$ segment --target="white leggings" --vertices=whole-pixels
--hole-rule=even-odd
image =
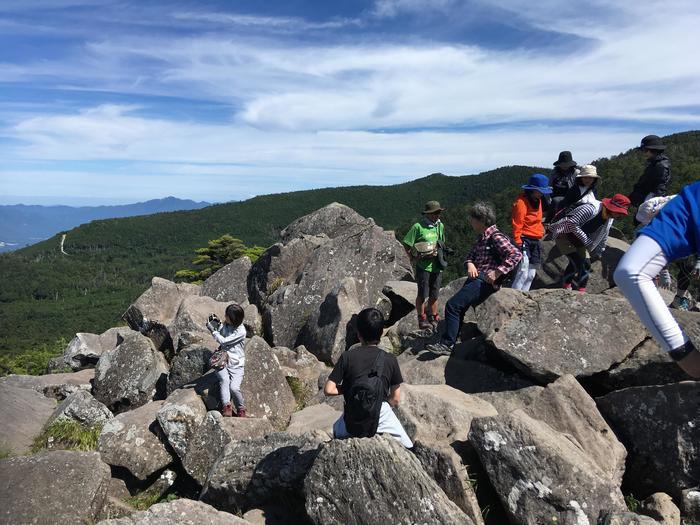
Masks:
[[[220,383],[220,396],[223,406],[231,402],[232,395],[237,408],[245,408],[244,399],[240,389],[244,374],[244,367],[240,366],[228,366],[217,372]]]
[[[688,340],[687,336],[682,332],[660,294],[653,280],[668,263],[664,253],[656,241],[646,235],[640,235],[619,262],[614,274],[614,280],[633,308],[641,321],[664,350],[668,352],[683,346]]]
[[[523,251],[523,257],[519,265],[511,286],[514,289],[525,291],[529,291],[536,274],[536,269],[530,268],[527,253]]]

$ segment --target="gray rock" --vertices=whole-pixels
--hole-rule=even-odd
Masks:
[[[261,256],[259,272],[253,267],[254,283],[270,283],[271,259],[276,252],[280,258],[285,251],[293,249],[300,252],[298,256],[289,258],[295,262],[274,279],[278,283],[273,294],[269,292],[270,286],[257,294],[267,298],[262,307],[266,338],[276,346],[294,347],[302,329],[317,311],[339,282],[346,278],[355,278],[358,305],[373,305],[380,297],[385,282],[392,280],[399,280],[412,275],[410,263],[404,249],[391,232],[387,232],[380,228],[370,219],[360,220],[355,212],[342,205],[330,205],[299,220],[287,230],[285,239],[291,239],[288,243],[270,249],[269,257]],[[313,243],[306,237],[297,237],[304,231],[317,231],[319,228],[332,234],[324,238],[315,237]],[[327,226],[321,226],[318,217],[334,217]],[[265,275],[265,266],[269,270],[264,278],[255,278],[256,272]],[[300,251],[290,245],[305,243]],[[306,346],[312,353],[317,349]],[[316,248],[309,252],[315,242]]]
[[[53,451],[30,456],[16,457],[0,461],[0,522],[7,524],[38,524],[73,525],[77,523],[94,523],[105,501],[110,478],[110,467],[102,462],[97,452]]]
[[[351,227],[365,226],[367,222],[365,218],[347,206],[334,202],[296,220],[289,224],[280,234],[281,241],[285,243],[297,238],[308,236],[326,235],[329,238],[335,238],[344,235]]]
[[[631,492],[641,494],[663,492],[679,498],[683,489],[695,487],[700,479],[700,450],[697,446],[700,441],[700,381],[688,381],[674,384],[630,388],[614,392],[596,399],[600,411],[610,423],[619,438],[628,450],[627,469],[625,476],[626,485]]]
[[[209,360],[212,354],[212,350],[206,346],[194,345],[182,349],[175,355],[170,364],[170,369],[167,381],[167,394],[171,393],[175,390],[184,386],[195,382],[209,370]]]
[[[131,411],[121,414],[106,422],[99,437],[98,448],[103,461],[110,465],[123,467],[129,470],[138,480],[145,480],[155,473],[169,465],[173,460],[165,445],[166,439],[156,419],[157,414],[163,405],[164,401],[154,401]]]
[[[91,381],[94,377],[95,373],[94,369],[86,369],[81,371],[73,373],[61,373],[36,376],[26,375],[11,375],[0,378],[0,385],[9,385],[21,388],[30,388],[48,397],[59,400],[63,400],[69,395],[79,390],[83,390],[90,391],[92,387]]]
[[[390,314],[387,318],[390,325],[394,323],[408,315],[415,310],[415,303],[417,295],[417,285],[415,282],[403,281],[388,281],[382,289],[382,293],[389,299],[391,305]]]
[[[197,524],[220,525],[250,525],[248,521],[228,513],[219,511],[203,502],[182,498],[170,502],[155,504],[145,511],[139,511],[125,517],[100,521],[97,525],[193,525]]]
[[[174,320],[181,302],[185,297],[200,294],[200,287],[189,283],[176,283],[154,276],[150,288],[143,293],[127,310],[122,317],[132,329],[140,331],[153,340],[155,347],[166,354],[172,353],[173,343],[167,328]]]
[[[183,461],[183,465],[188,474],[202,486],[205,482],[212,466],[221,455],[226,445],[233,440],[260,437],[273,432],[272,426],[268,420],[257,418],[224,418],[219,412],[210,411],[188,441],[187,452]]]
[[[243,323],[247,332],[247,337],[252,337],[256,335],[262,337],[264,334],[262,317],[256,305],[250,304],[244,308],[244,319]]]
[[[641,503],[641,513],[654,519],[663,525],[681,525],[681,514],[679,509],[675,504],[670,496],[664,493],[654,493]]]
[[[248,414],[253,417],[263,417],[269,419],[275,428],[285,428],[296,407],[296,401],[289,385],[272,350],[262,338],[254,337],[247,341],[245,348],[246,359],[245,372],[241,389],[244,397]]]
[[[243,306],[248,305],[248,297],[247,284],[248,274],[252,266],[250,259],[245,256],[233,261],[220,269],[204,281],[201,288],[201,295],[210,297],[219,302],[235,302]]]
[[[302,488],[304,479],[316,456],[321,440],[312,435],[290,436],[284,433],[278,433],[259,438],[231,441],[211,469],[201,494],[200,499],[222,510],[234,512],[262,505],[270,501],[278,501],[282,498],[286,501],[302,500]]]
[[[572,375],[566,375],[550,384],[524,408],[525,412],[533,418],[546,423],[555,430],[565,435],[570,440],[581,448],[615,485],[621,485],[625,467],[626,451],[599,412],[595,402]]]
[[[12,455],[26,454],[31,449],[34,438],[40,434],[45,423],[50,417],[56,407],[56,402],[29,388],[23,388],[7,383],[0,383],[0,449]]]
[[[316,430],[320,430],[332,435],[332,427],[336,420],[342,415],[342,411],[337,410],[326,404],[322,403],[316,405],[310,406],[292,414],[290,423],[285,432],[291,435],[299,435]]]
[[[416,457],[391,438],[378,436],[370,439],[356,439],[334,440],[323,447],[306,478],[305,484],[306,510],[313,523],[320,525],[372,525],[385,522],[390,516],[393,523],[417,523],[469,525],[474,523],[455,503],[450,501],[440,487],[425,471]]]
[[[330,363],[335,363],[343,352],[358,341],[356,334],[355,317],[362,308],[358,292],[358,284],[354,278],[345,278],[334,288],[328,294],[318,308],[312,313],[310,318],[301,330],[296,340],[322,361]]]
[[[623,240],[609,237],[606,248],[601,259],[593,262],[591,266],[591,273],[587,287],[587,293],[600,293],[615,286],[613,275],[619,261],[630,246]],[[568,264],[568,258],[561,254],[553,241],[544,241],[542,257],[543,261],[542,266],[537,270],[537,274],[532,286],[532,290],[543,288],[555,288],[561,286],[561,279]]]
[[[537,380],[546,382],[567,374],[584,377],[606,370],[625,359],[646,337],[646,332],[626,300],[612,298],[604,295],[574,293],[564,290],[542,290],[525,293],[510,289],[503,289],[491,296],[475,310],[479,329],[493,345],[501,356],[512,363],[525,374]]]
[[[493,405],[499,414],[506,414],[518,409],[522,409],[536,401],[539,397],[544,389],[539,386],[531,386],[513,390],[508,390],[493,392],[474,393],[475,396]]]
[[[409,385],[403,384],[401,388],[401,401],[395,411],[404,428],[413,441],[418,440],[429,442],[434,441],[451,442],[467,439],[472,421],[476,418],[497,415],[496,410],[491,405],[472,395],[467,394],[446,385]]]
[[[206,326],[209,315],[214,313],[223,321],[225,317],[225,310],[229,303],[216,301],[210,297],[186,296],[182,300],[173,321],[167,326],[176,354],[182,349],[195,345],[208,347],[213,351],[217,349],[219,345],[213,338]]]
[[[657,521],[649,517],[625,511],[602,511],[598,521],[598,525],[661,525]]]
[[[505,415],[476,419],[472,424],[469,440],[479,457],[510,519],[513,524],[551,523],[586,523],[595,522],[601,510],[625,510],[623,497],[619,489],[582,449],[546,424],[533,419],[520,409]]]
[[[696,487],[696,488],[683,490],[681,494],[680,507],[682,518],[682,525],[700,525],[700,489]]]
[[[64,351],[63,358],[64,362],[74,370],[80,370],[86,368],[94,368],[100,357],[105,352],[113,349],[120,344],[125,334],[132,332],[128,327],[116,327],[110,329],[99,335],[88,333],[77,333],[75,337],[71,341]]]
[[[45,425],[49,426],[58,419],[67,419],[76,421],[88,427],[102,425],[107,421],[113,418],[113,415],[106,406],[98,401],[87,391],[80,390],[69,396],[58,405]]]
[[[97,364],[93,388],[93,394],[97,400],[105,404],[112,412],[117,413],[144,405],[160,394],[164,393],[168,370],[168,366],[163,354],[155,349],[151,340],[136,332],[124,336],[124,341],[113,350],[104,353]]]
[[[159,424],[171,447],[181,459],[185,458],[189,442],[202,422],[207,412],[200,396],[192,389],[180,389],[172,393],[165,401],[156,416]]]
[[[413,452],[419,460],[426,472],[434,479],[450,500],[456,504],[472,521],[476,525],[483,525],[484,522],[476,495],[470,481],[471,477],[466,465],[462,461],[460,457],[451,447],[435,443],[418,442],[414,443]]]

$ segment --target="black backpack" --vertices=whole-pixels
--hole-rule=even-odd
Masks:
[[[377,431],[381,407],[386,397],[386,390],[382,376],[386,358],[384,350],[380,349],[372,367],[367,374],[360,377],[354,381],[349,391],[345,396],[344,417],[346,428],[349,434],[354,437],[373,437]]]

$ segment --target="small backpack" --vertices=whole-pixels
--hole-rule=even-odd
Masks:
[[[344,417],[346,428],[349,434],[354,437],[373,437],[377,431],[381,408],[386,396],[385,386],[382,377],[386,356],[384,350],[380,349],[372,367],[367,374],[354,381],[349,391],[345,396]]]
[[[210,357],[209,362],[210,368],[217,370],[221,370],[227,366],[229,359],[228,354],[225,350],[219,349],[213,353]]]

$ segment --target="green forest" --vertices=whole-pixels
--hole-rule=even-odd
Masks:
[[[446,281],[461,274],[460,261],[474,238],[467,225],[466,207],[478,199],[493,202],[499,214],[499,226],[509,233],[510,205],[528,176],[537,171],[549,174],[549,168],[509,166],[476,175],[453,177],[435,174],[399,185],[332,188],[259,196],[242,202],[227,203],[192,211],[165,213],[147,216],[95,221],[65,232],[64,255],[59,250],[61,235],[15,252],[0,255],[0,374],[22,370],[21,365],[37,352],[55,351],[77,332],[99,332],[121,324],[121,314],[149,285],[154,275],[174,280],[177,271],[191,267],[197,250],[208,246],[209,241],[229,234],[248,246],[268,246],[276,242],[280,231],[293,220],[332,202],[346,204],[386,229],[394,230],[399,239],[419,216],[426,200],[439,200],[447,210],[443,215],[448,243],[458,254],[448,269]],[[599,197],[629,192],[644,168],[644,157],[634,149],[620,155],[595,161],[602,179],[599,189]],[[700,177],[700,132],[688,132],[664,137],[673,166],[671,192]],[[631,219],[619,225],[626,234],[632,234]]]

